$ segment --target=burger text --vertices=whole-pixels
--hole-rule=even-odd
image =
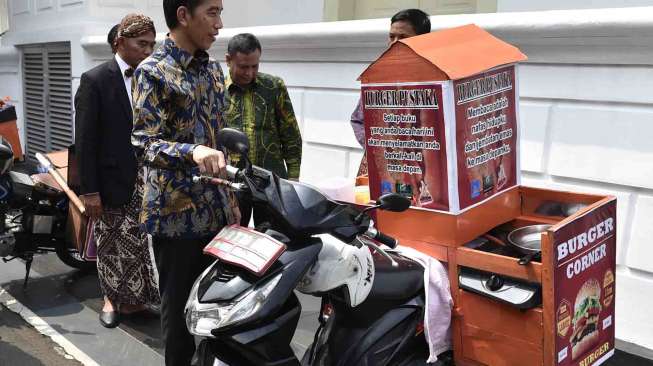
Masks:
[[[570,255],[580,251],[587,246],[591,245],[596,241],[610,234],[614,231],[614,218],[610,217],[594,226],[585,232],[573,237],[570,239],[557,245],[558,262]]]

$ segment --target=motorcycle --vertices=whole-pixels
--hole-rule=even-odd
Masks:
[[[95,263],[84,260],[76,249],[66,239],[66,227],[68,216],[68,198],[58,185],[52,182],[47,173],[38,173],[36,166],[28,161],[14,165],[14,155],[11,146],[4,138],[0,137],[0,255],[5,263],[17,259],[24,260],[26,271],[23,285],[26,289],[34,256],[41,253],[54,252],[61,261],[74,268],[85,270],[95,268]]]
[[[228,179],[196,176],[194,181],[221,185],[251,196],[256,208],[266,210],[270,219],[255,230],[234,225],[224,228],[203,251],[218,258],[195,282],[185,308],[187,326],[190,333],[202,339],[195,354],[199,365],[292,365],[426,365],[428,350],[423,327],[425,304],[423,269],[418,263],[392,250],[397,244],[395,239],[378,231],[373,225],[368,212],[377,209],[401,212],[408,208],[411,202],[403,196],[393,193],[382,196],[374,206],[360,210],[352,205],[335,202],[307,184],[281,179],[271,172],[252,165],[247,158],[248,139],[240,130],[222,129],[218,138],[227,150],[238,153],[244,161],[244,168],[227,167]],[[321,298],[319,325],[313,340],[300,362],[290,346],[301,312],[301,306],[293,290]],[[382,244],[392,249],[383,249]]]

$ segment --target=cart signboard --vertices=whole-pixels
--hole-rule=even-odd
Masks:
[[[508,66],[460,80],[454,81],[456,130],[458,194],[461,208],[465,208],[482,201],[507,188],[518,184],[518,176],[517,139],[518,135],[517,124],[517,108],[515,66]]]
[[[366,125],[366,140],[369,171],[375,173],[370,175],[371,195],[376,198],[386,193],[396,192],[411,198],[413,206],[443,210],[449,210],[446,144],[443,109],[443,83],[414,84],[410,83],[369,85],[362,86],[362,95]]]
[[[593,366],[601,364],[614,353],[615,341],[615,306],[616,248],[616,200],[611,200],[556,229],[553,235],[554,295],[556,339],[555,344],[555,357],[556,365],[573,366]]]
[[[405,39],[395,43],[361,75],[362,86],[361,97],[363,107],[370,192],[373,200],[388,192],[399,193],[411,199],[413,207],[457,214],[485,201],[519,184],[520,174],[518,155],[518,83],[517,62],[527,59],[518,49],[496,38],[473,24]],[[453,39],[465,44],[473,43],[476,47],[460,47]]]

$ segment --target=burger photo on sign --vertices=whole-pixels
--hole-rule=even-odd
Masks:
[[[601,288],[598,281],[594,279],[590,279],[581,287],[577,295],[574,307],[573,329],[570,341],[572,349],[572,360],[574,360],[593,348],[598,343],[599,337],[599,330],[598,326],[599,316],[601,309],[600,299],[601,295]]]

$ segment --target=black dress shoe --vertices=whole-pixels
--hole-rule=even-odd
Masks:
[[[117,327],[120,323],[120,316],[118,312],[117,311],[113,311],[107,312],[102,311],[100,314],[99,318],[100,322],[104,327],[108,328],[112,328]]]

